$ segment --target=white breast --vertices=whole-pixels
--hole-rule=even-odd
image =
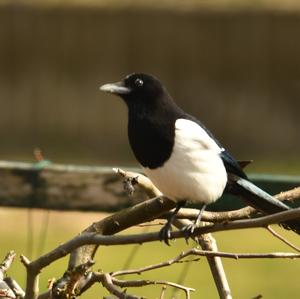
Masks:
[[[219,155],[223,150],[217,144],[199,125],[191,121],[183,119],[178,119],[175,124],[175,142],[171,156],[168,161],[165,162],[163,166],[155,169],[144,168],[145,172],[151,180],[162,193],[168,197],[176,201],[181,200],[186,200],[190,202],[208,204],[217,200],[222,194],[227,182],[227,174],[223,163]]]

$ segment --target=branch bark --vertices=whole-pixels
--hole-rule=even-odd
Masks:
[[[29,262],[26,266],[30,273],[34,275],[28,275],[27,286],[28,290],[32,292],[30,298],[37,298],[36,286],[39,271],[54,261],[70,253],[69,270],[77,266],[88,262],[94,255],[98,246],[103,245],[132,244],[140,244],[146,242],[150,242],[159,240],[159,233],[149,233],[123,236],[125,235],[112,236],[114,234],[127,228],[159,217],[174,207],[175,203],[167,198],[163,197],[157,197],[124,210],[95,223],[89,227],[80,235],[67,242],[45,255],[32,262]],[[267,225],[293,219],[300,217],[300,208],[254,219],[238,220],[231,222],[224,222],[197,228],[192,236],[197,237],[208,233],[226,230],[259,227],[266,227]],[[147,194],[152,195],[161,194],[158,190],[154,188],[150,184],[147,188]],[[171,238],[182,238],[184,234],[180,231],[176,231],[171,233]],[[143,179],[142,175],[135,176],[135,180]],[[212,258],[218,255],[213,255],[208,258]],[[224,287],[225,291],[230,288]],[[143,184],[139,183],[142,188]]]
[[[226,274],[223,265],[221,258],[218,256],[213,256],[207,255],[206,257],[213,277],[215,284],[219,294],[220,299],[230,299],[232,298],[230,289]],[[216,241],[212,234],[208,233],[209,234],[205,234],[199,235],[196,239],[199,243],[202,249],[209,252],[218,252],[218,249]],[[189,220],[176,220],[174,224],[180,229],[187,225],[191,223]]]
[[[16,254],[14,251],[10,251],[5,257],[3,261],[0,265],[0,298],[5,299],[22,299],[24,296],[24,292],[19,285],[15,280],[9,277],[5,277],[6,273],[11,266],[15,258]]]

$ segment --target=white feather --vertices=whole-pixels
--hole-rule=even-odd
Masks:
[[[226,185],[227,179],[227,174],[223,163],[219,155],[224,149],[219,147],[215,141],[211,138],[202,127],[192,121],[184,119],[178,119],[175,124],[175,141],[171,157],[165,162],[163,166],[155,169],[144,168],[145,172],[159,190],[168,197],[176,201],[181,200],[186,200],[190,202],[208,204],[217,200],[222,194]]]

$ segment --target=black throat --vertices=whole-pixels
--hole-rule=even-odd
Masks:
[[[142,166],[152,169],[160,167],[170,158],[174,146],[175,130],[175,121],[183,115],[182,110],[174,103],[172,99],[167,98],[165,99],[160,99],[154,104],[153,102],[151,106],[137,104],[132,106],[128,105],[129,110],[128,127],[128,136],[131,147],[136,158]]]

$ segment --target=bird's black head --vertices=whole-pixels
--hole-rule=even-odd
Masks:
[[[158,79],[151,75],[140,73],[134,73],[127,76],[120,82],[106,84],[100,87],[100,90],[117,95],[124,99],[127,104],[129,108],[139,106],[148,106],[155,105],[162,98],[168,93]]]

